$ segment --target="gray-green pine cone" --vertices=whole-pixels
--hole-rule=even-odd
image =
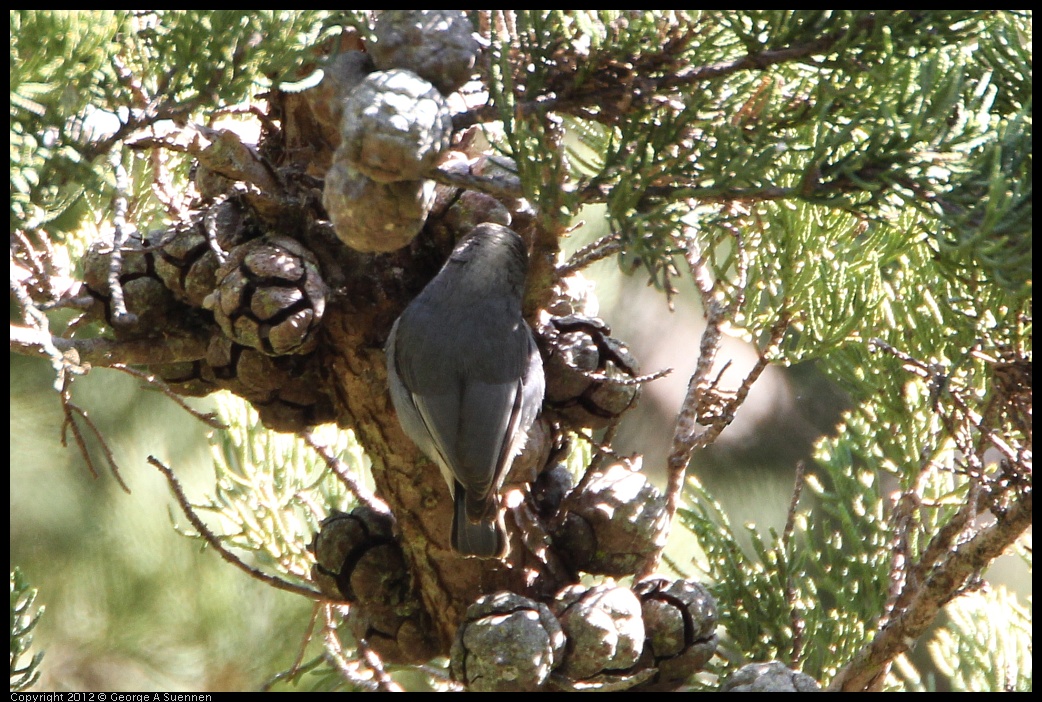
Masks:
[[[333,599],[341,599],[353,603],[348,622],[355,636],[364,640],[383,657],[396,662],[419,662],[427,660],[435,653],[434,646],[424,633],[427,629],[420,621],[421,609],[410,588],[410,582],[401,549],[393,535],[393,517],[363,505],[355,508],[350,514],[335,511],[321,523],[319,531],[308,548],[314,554],[316,562],[312,569],[312,579],[323,593]]]
[[[449,146],[452,132],[452,120],[448,105],[434,86],[411,71],[395,69],[371,73],[349,93],[343,104],[340,145],[334,160],[345,163],[373,180],[383,183],[420,179],[430,170]]]
[[[388,545],[397,546],[393,536],[393,519],[390,514],[380,512],[364,506],[359,506],[350,513],[335,511],[321,522],[319,529],[308,548],[314,554],[316,563],[312,568],[312,577],[323,593],[330,597],[356,603],[362,599],[370,601],[373,595],[380,598],[381,594],[365,581],[369,574],[365,572],[355,573],[356,568],[370,551],[379,550]],[[386,557],[375,559],[387,563]]]
[[[453,677],[467,685],[471,691],[536,691],[546,683],[551,673],[562,661],[565,639],[559,623],[546,605],[511,592],[503,591],[481,598],[468,608],[465,621],[459,628],[452,648],[450,664]]]
[[[634,574],[659,552],[665,543],[667,523],[665,497],[642,474],[623,463],[616,463],[592,474],[581,493],[569,496],[565,503],[569,512],[562,525],[553,535],[556,550],[575,569],[590,573],[621,577]]]
[[[695,673],[702,670],[716,651],[718,640],[716,633],[718,615],[715,600],[705,587],[691,580],[670,580],[663,578],[652,578],[636,584],[633,588],[641,603],[646,639],[641,665],[657,668],[658,674],[641,689],[672,690],[683,684]]]
[[[327,137],[334,148],[340,145],[341,137],[341,129],[344,103],[347,97],[374,69],[370,56],[362,51],[346,51],[331,56],[323,66],[323,78],[315,88],[306,92],[313,114],[322,127],[323,135]]]
[[[720,692],[820,692],[821,688],[817,681],[804,673],[792,670],[780,661],[772,661],[765,663],[755,663],[744,666],[731,675],[721,686]]]
[[[435,193],[434,181],[416,180],[382,183],[372,180],[341,161],[336,161],[327,172],[323,194],[323,202],[338,238],[347,246],[362,253],[384,253],[397,250],[407,245],[419,234],[434,203]]]
[[[378,15],[374,32],[376,41],[368,47],[378,69],[404,68],[412,71],[434,84],[442,94],[447,95],[457,90],[468,81],[473,72],[480,47],[471,24],[464,13],[458,10],[387,10]]]
[[[624,344],[610,335],[610,329],[600,319],[574,315],[552,318],[549,324],[544,326],[544,339],[549,343],[549,354],[545,365],[546,381],[546,404],[571,424],[595,429],[604,428],[635,404],[639,394],[639,385],[627,382],[639,375],[637,362]]]
[[[631,590],[607,583],[590,588],[580,585],[574,585],[564,589],[555,598],[553,609],[557,615],[567,640],[565,656],[560,672],[573,680],[585,681],[607,671],[622,671],[632,668],[642,653],[645,637],[640,601]]]
[[[166,326],[164,322],[170,312],[178,306],[171,291],[165,286],[156,271],[154,253],[148,249],[153,243],[135,232],[126,238],[120,250],[122,262],[117,278],[120,284],[128,316],[119,320],[115,317],[108,280],[110,263],[114,252],[112,242],[97,241],[90,246],[83,258],[84,279],[88,292],[102,305],[104,317],[118,337],[127,334],[159,334]]]

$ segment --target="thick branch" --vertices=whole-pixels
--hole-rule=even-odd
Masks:
[[[238,136],[229,130],[216,130],[199,124],[189,124],[183,127],[173,129],[159,137],[152,136],[142,137],[130,142],[128,146],[135,149],[149,149],[160,147],[191,154],[197,158],[199,163],[226,177],[252,184],[265,193],[272,195],[283,192],[278,179],[253,147],[241,142]]]

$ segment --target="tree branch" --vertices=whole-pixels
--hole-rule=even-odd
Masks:
[[[868,32],[877,21],[874,16],[862,20],[854,26],[802,44],[748,54],[735,60],[674,71],[662,71],[663,56],[675,64],[675,57],[667,55],[676,51],[677,45],[668,41],[660,52],[638,56],[620,57],[608,54],[598,57],[604,65],[592,73],[581,73],[584,88],[554,85],[549,93],[515,103],[514,107],[519,118],[554,111],[605,122],[615,121],[619,116],[605,108],[610,105],[625,105],[629,112],[639,103],[649,103],[664,93],[701,82],[722,78],[746,70],[764,70],[772,66],[793,61],[817,54],[825,54],[855,31]],[[500,111],[494,105],[483,105],[453,116],[453,128],[459,130],[480,123],[501,119]],[[632,66],[629,80],[620,80],[618,73],[620,61]],[[641,90],[634,90],[633,83],[638,76],[641,80]],[[658,76],[647,75],[653,70],[664,73]],[[588,107],[595,107],[599,110],[592,114]],[[589,85],[598,86],[596,90],[587,89]]]
[[[155,339],[147,338],[128,340],[116,340],[103,338],[69,339],[54,336],[42,331],[11,324],[10,330],[10,350],[21,355],[49,357],[48,344],[68,357],[70,353],[76,364],[109,367],[121,364],[139,365],[168,364],[205,358],[210,335],[202,333],[186,336],[170,336],[157,343]]]
[[[983,569],[1006,550],[1032,524],[1032,495],[1029,490],[1022,498],[1013,502],[1005,513],[997,515],[996,522],[949,549],[947,558],[931,571],[919,590],[911,599],[906,609],[894,616],[877,634],[871,643],[860,651],[834,678],[828,689],[832,691],[864,691],[872,689],[876,680],[885,674],[887,667],[892,660],[909,649],[912,643],[924,634],[943,606],[955,596],[967,578]]]

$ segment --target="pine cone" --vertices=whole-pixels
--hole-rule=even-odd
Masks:
[[[192,368],[198,370],[201,380],[212,388],[224,388],[248,400],[257,410],[262,423],[268,428],[277,431],[293,433],[333,420],[335,415],[330,398],[323,392],[324,384],[319,381],[318,362],[315,358],[297,355],[272,357],[257,350],[237,344],[221,334],[215,334],[210,341],[205,362]],[[188,377],[179,381],[186,384],[194,378]]]
[[[808,675],[789,668],[778,660],[765,663],[756,663],[745,665],[730,676],[720,688],[721,692],[821,692],[820,684]]]
[[[641,603],[646,639],[641,665],[658,668],[658,674],[641,689],[660,690],[674,690],[704,667],[716,651],[718,638],[715,632],[718,619],[715,601],[706,588],[697,582],[686,580],[671,581],[664,578],[652,578],[640,582],[633,588]]]
[[[164,284],[156,272],[154,254],[147,249],[151,246],[150,240],[135,233],[126,238],[121,248],[122,264],[117,278],[120,283],[128,316],[117,319],[113,313],[110,288],[108,283],[109,269],[113,254],[113,247],[110,242],[98,241],[90,246],[83,258],[84,281],[90,295],[100,302],[105,320],[112,328],[117,337],[139,334],[157,334],[170,326],[167,322],[171,313],[179,308],[172,293]]]
[[[258,349],[269,355],[278,355],[310,352],[316,346],[316,334],[324,311],[327,291],[314,256],[296,240],[282,236],[270,236],[243,244],[233,249],[228,260],[218,272],[218,287],[204,302],[204,306],[213,310],[215,318],[226,335],[237,343]]]
[[[445,225],[454,231],[465,233],[470,231],[480,224],[489,222],[509,227],[511,223],[511,215],[503,204],[490,195],[475,191],[463,191],[447,210],[443,217]]]
[[[564,463],[556,463],[539,473],[531,488],[533,501],[540,517],[547,521],[557,514],[567,494],[573,489],[575,482],[571,472]]]
[[[319,524],[319,529],[308,548],[314,555],[316,562],[312,569],[312,578],[322,592],[331,598],[354,602],[359,601],[351,582],[355,566],[370,549],[394,543],[393,532],[393,517],[389,515],[361,506],[349,514],[335,510]],[[366,587],[362,590],[367,593],[370,588]]]
[[[482,598],[468,608],[465,620],[458,630],[451,652],[451,669],[453,677],[467,685],[471,691],[536,691],[546,683],[552,670],[561,664],[565,641],[560,625],[546,605],[507,591],[502,591]]]
[[[637,363],[624,344],[610,336],[610,329],[599,319],[574,315],[554,318],[542,328],[543,339],[550,346],[546,365],[546,405],[572,425],[597,429],[606,427],[634,404],[639,396],[639,385],[619,382],[631,380],[639,374]]]
[[[420,232],[434,203],[435,189],[433,181],[419,180],[380,183],[365,176],[341,161],[336,161],[326,174],[323,196],[323,202],[338,238],[347,246],[362,253],[384,253],[397,250],[409,244]]]
[[[312,579],[323,593],[333,599],[341,599],[353,603],[348,622],[355,637],[364,638],[380,655],[397,662],[418,662],[427,660],[435,654],[435,646],[424,633],[430,629],[421,622],[422,610],[410,587],[410,581],[401,549],[393,535],[393,519],[390,514],[379,512],[365,506],[358,506],[349,514],[335,511],[320,524],[320,529],[307,549],[314,554],[316,562],[312,569]]]
[[[203,360],[181,362],[159,366],[151,366],[149,369],[165,382],[175,393],[187,396],[198,397],[204,397],[218,390],[221,387],[212,381],[212,373],[207,380],[206,364]]]
[[[426,633],[430,627],[422,623],[418,616],[403,617],[387,610],[375,614],[370,605],[351,607],[348,618],[348,625],[355,639],[363,640],[383,659],[390,662],[408,664],[424,663],[437,654],[436,645],[428,638]]]
[[[569,512],[562,526],[552,535],[557,550],[576,570],[619,577],[635,573],[660,551],[665,542],[666,530],[665,499],[643,474],[622,463],[617,463],[591,475],[582,493],[570,495],[565,504]]]
[[[544,324],[549,323],[551,318],[562,318],[575,317],[596,318],[599,308],[599,303],[595,291],[595,285],[579,272],[575,272],[555,282],[552,301],[547,305],[546,310],[549,316]]]
[[[553,609],[559,620],[567,640],[566,650],[560,672],[575,681],[587,681],[607,671],[621,671],[631,668],[639,658],[644,646],[645,634],[640,601],[631,590],[608,583],[589,588],[581,585],[573,585],[559,592],[555,598]]]
[[[227,252],[245,238],[242,226],[242,216],[238,205],[232,202],[225,202],[217,206],[216,211],[202,214],[189,226],[182,226],[167,239],[156,253],[155,266],[157,274],[177,298],[195,307],[202,307],[205,300],[216,288],[218,271],[221,265],[208,239],[205,220],[212,216],[218,247]]]
[[[474,68],[479,47],[472,26],[463,12],[456,10],[387,10],[378,15],[374,32],[376,41],[368,47],[378,69],[385,70],[396,68],[409,69],[435,85],[442,94],[447,95],[459,89],[469,80]]]
[[[427,174],[450,144],[452,129],[451,113],[445,100],[431,84],[410,71],[395,69],[370,73],[344,100],[341,127],[341,143],[334,157],[335,161],[344,163],[371,179],[381,183],[418,180]]]

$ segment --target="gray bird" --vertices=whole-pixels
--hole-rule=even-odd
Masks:
[[[390,393],[403,430],[440,469],[454,497],[452,547],[462,554],[488,558],[505,556],[506,544],[497,497],[512,460],[521,451],[542,404],[545,386],[542,363],[532,332],[522,316],[522,298],[528,262],[524,243],[513,230],[488,222],[477,227],[459,242],[439,273],[407,307],[392,328],[386,347]]]

